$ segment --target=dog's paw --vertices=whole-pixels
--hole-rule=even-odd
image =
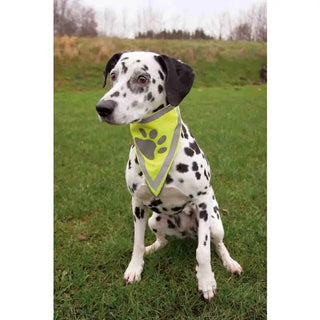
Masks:
[[[149,254],[160,249],[161,248],[162,248],[166,245],[168,241],[165,239],[161,240],[157,240],[152,244],[146,247],[145,252],[147,254]]]
[[[139,262],[133,261],[131,261],[124,274],[124,278],[127,284],[129,284],[135,282],[139,282],[141,279],[141,274],[143,269],[144,263],[143,261]]]
[[[204,299],[210,301],[213,297],[216,292],[217,288],[216,279],[215,281],[214,273],[211,271],[203,272],[202,273],[198,267],[197,275],[198,283],[198,290],[202,292],[203,294]]]
[[[225,263],[224,262],[224,266],[229,272],[234,273],[240,275],[243,273],[243,270],[240,264],[236,261],[231,258]]]

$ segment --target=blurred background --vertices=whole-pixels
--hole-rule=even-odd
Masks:
[[[195,2],[190,0],[156,1],[145,0],[131,1],[121,0],[117,1],[85,0],[54,0],[54,31],[57,36],[67,35],[72,36],[102,36],[128,38],[145,38],[186,39],[207,39],[257,41],[267,41],[266,0],[218,1],[199,1]]]
[[[192,65],[197,75],[194,86],[229,85],[235,85],[256,84],[267,80],[267,57],[266,52],[267,30],[266,2],[262,0],[222,1],[199,1],[195,2],[190,0],[158,1],[127,1],[121,0],[117,1],[61,0],[54,0],[54,25],[55,45],[54,49],[55,65],[55,89],[70,86],[80,89],[99,86],[101,81],[96,75],[101,75],[104,65],[109,57],[116,52],[127,50],[147,50],[170,55]]]

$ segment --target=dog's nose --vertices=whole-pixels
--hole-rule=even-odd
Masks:
[[[98,113],[101,117],[107,117],[112,114],[113,111],[117,105],[117,102],[116,102],[112,100],[100,100],[96,106],[96,109]]]

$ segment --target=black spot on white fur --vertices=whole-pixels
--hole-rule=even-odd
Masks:
[[[199,147],[196,142],[196,141],[191,142],[193,143],[189,143],[190,148],[191,148],[197,153],[195,154],[200,154],[201,152]]]
[[[199,168],[197,163],[195,162],[193,162],[192,167],[193,172],[194,171],[198,171]]]
[[[142,218],[140,219],[144,218],[144,209],[140,209],[139,207],[135,207],[135,215],[138,219]]]
[[[208,214],[206,210],[201,210],[199,214],[200,219],[204,219],[204,221],[207,221],[208,217]]]
[[[165,181],[167,185],[168,184],[169,184],[173,182],[174,181],[171,177],[170,174],[168,174]]]
[[[122,73],[126,74],[126,73],[128,69],[125,64],[126,63],[122,62]]]
[[[188,172],[188,165],[186,164],[180,163],[176,166],[176,170],[179,172],[183,173]]]
[[[168,218],[167,222],[168,224],[168,228],[174,229],[175,227],[175,226]]]
[[[190,148],[186,147],[184,149],[185,154],[190,157],[192,157],[194,155],[194,151]]]
[[[157,214],[161,214],[161,211],[156,207],[150,207],[150,209],[154,212],[159,213]]]
[[[164,76],[162,72],[159,70],[158,72],[161,79],[162,80],[164,80]]]
[[[207,207],[206,203],[200,203],[199,206],[201,209],[206,209]]]
[[[186,129],[184,125],[182,125],[182,130],[183,134],[182,138],[188,139],[189,137]]]
[[[175,212],[182,211],[183,210],[185,206],[181,206],[179,207],[173,207],[171,210]]]
[[[159,205],[163,203],[162,202],[160,199],[153,199],[150,204],[150,206],[154,207]]]
[[[114,93],[109,96],[112,97],[117,97],[121,94],[120,93],[119,91],[115,91]]]

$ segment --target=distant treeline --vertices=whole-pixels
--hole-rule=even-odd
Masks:
[[[174,29],[171,31],[164,30],[160,32],[155,32],[151,30],[146,31],[148,32],[142,33],[144,32],[140,32],[134,37],[137,39],[144,39],[148,38],[155,39],[166,39],[187,40],[193,40],[197,39],[208,40],[214,40],[215,38],[206,34],[205,33],[202,29],[197,29],[193,32],[186,31],[182,30],[176,30]]]
[[[267,42],[267,26],[266,3],[261,3],[259,6],[253,6],[249,11],[245,12],[236,20],[232,19],[229,13],[225,12],[217,18],[212,18],[205,33],[200,26],[194,31],[188,31],[180,27],[176,29],[170,30],[163,29],[165,26],[163,17],[150,6],[146,8],[141,12],[137,14],[137,18],[134,24],[130,25],[131,30],[130,33],[133,37],[133,30],[136,39],[163,39],[186,40],[210,40],[251,41]],[[66,36],[94,37],[99,35],[111,37],[116,36],[122,38],[128,36],[129,23],[124,12],[121,21],[111,9],[104,12],[103,31],[97,31],[98,25],[96,18],[96,11],[83,5],[78,1],[74,0],[54,0],[54,36]]]

